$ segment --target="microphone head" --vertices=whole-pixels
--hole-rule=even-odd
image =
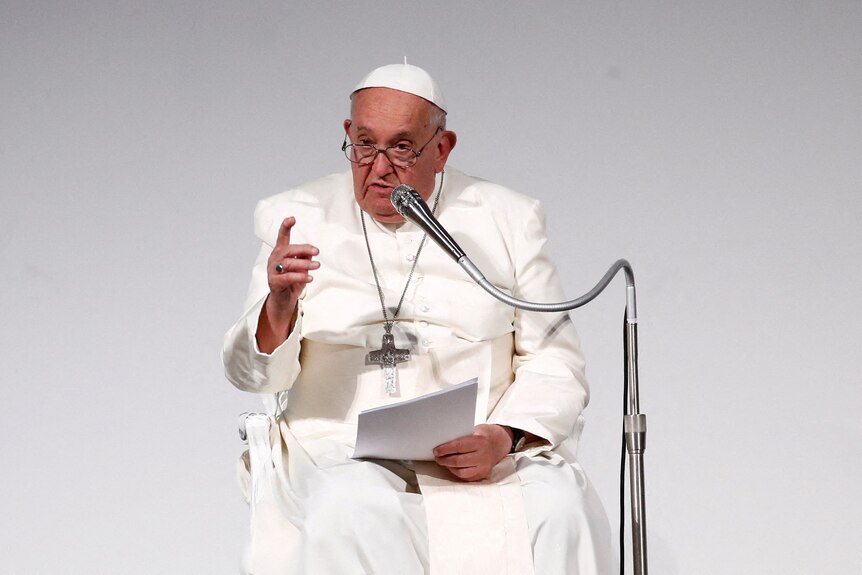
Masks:
[[[410,206],[415,205],[417,200],[421,201],[421,197],[415,189],[406,184],[401,184],[393,189],[390,196],[390,200],[393,206],[399,214],[406,217],[405,210]]]

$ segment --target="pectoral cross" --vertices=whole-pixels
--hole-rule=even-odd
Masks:
[[[387,394],[392,395],[396,393],[396,364],[410,360],[410,353],[408,349],[399,349],[395,347],[394,336],[388,332],[383,335],[381,349],[369,352],[366,359],[368,364],[377,364],[381,365],[383,369],[385,390]]]

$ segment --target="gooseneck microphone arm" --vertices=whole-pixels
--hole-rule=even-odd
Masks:
[[[508,295],[489,282],[437,220],[420,195],[410,186],[403,184],[396,187],[391,194],[391,201],[398,213],[421,228],[449,255],[458,263],[473,280],[495,298],[511,306],[529,311],[542,312],[563,312],[581,307],[596,298],[608,285],[620,270],[624,271],[626,282],[626,391],[624,421],[624,434],[629,463],[630,495],[634,575],[647,575],[647,550],[643,459],[646,437],[646,414],[640,414],[637,360],[637,318],[634,273],[628,261],[624,259],[617,260],[594,287],[581,297],[564,302],[550,303],[538,303],[525,301]]]
[[[627,291],[627,320],[636,323],[635,287],[633,270],[625,259],[618,260],[595,286],[583,296],[569,301],[554,303],[538,303],[525,301],[508,295],[489,282],[481,272],[470,260],[462,249],[436,219],[420,195],[410,186],[403,184],[396,187],[391,194],[392,204],[401,215],[421,228],[451,257],[458,263],[473,280],[495,298],[511,306],[529,311],[546,312],[557,312],[568,311],[582,306],[590,302],[602,292],[621,268],[625,272]]]

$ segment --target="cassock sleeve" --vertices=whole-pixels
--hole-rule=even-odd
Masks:
[[[270,354],[261,352],[256,341],[256,332],[263,304],[269,292],[266,265],[274,244],[281,221],[268,200],[261,200],[255,211],[255,233],[262,241],[261,248],[253,268],[244,314],[228,331],[223,340],[222,359],[227,379],[240,390],[259,393],[274,393],[289,390],[300,371],[299,357],[302,325],[302,295],[300,299],[297,320],[289,337]]]
[[[501,398],[489,417],[487,422],[515,427],[544,438],[553,449],[575,433],[580,415],[588,401],[588,386],[584,372],[585,365],[577,333],[568,313],[545,313],[516,310],[514,316],[514,350],[513,363],[514,381]],[[548,255],[543,211],[539,202],[533,200],[531,210],[509,215],[509,228],[514,233],[509,238],[515,279],[513,297],[533,302],[556,302],[566,300],[556,267]]]

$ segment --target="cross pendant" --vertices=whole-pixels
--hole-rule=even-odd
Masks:
[[[385,390],[388,395],[393,395],[396,391],[396,364],[410,360],[410,353],[408,349],[399,349],[395,347],[394,336],[386,332],[383,336],[381,349],[372,351],[367,354],[366,360],[368,364],[377,364],[381,365],[383,369]]]

